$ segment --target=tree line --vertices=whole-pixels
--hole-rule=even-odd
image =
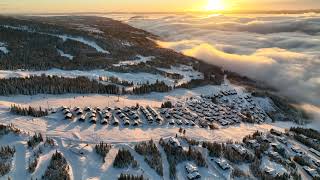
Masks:
[[[145,180],[145,177],[144,179],[143,175],[138,176],[127,174],[125,174],[121,173],[119,178],[117,179],[120,180]]]
[[[40,117],[47,116],[48,114],[48,110],[46,109],[43,110],[40,106],[39,109],[34,108],[30,106],[27,108],[25,108],[15,104],[13,104],[12,106],[11,104],[10,112],[17,115],[23,116],[27,116]]]
[[[6,146],[2,146],[0,149],[0,177],[5,175],[10,172],[12,161],[12,159],[16,151],[15,147]]]
[[[43,137],[41,133],[36,133],[27,141],[28,147],[33,148],[37,146],[39,144],[44,141]]]
[[[116,168],[126,168],[130,166],[132,166],[134,168],[138,166],[137,162],[131,154],[129,150],[124,149],[120,149],[117,154],[113,163],[113,167]]]
[[[55,180],[59,179],[64,180],[70,180],[71,178],[69,172],[70,167],[69,166],[65,158],[64,157],[61,153],[56,151],[52,156],[51,160],[43,176],[42,177],[43,180]]]
[[[103,162],[105,162],[105,158],[108,153],[112,147],[111,145],[103,142],[98,143],[100,144],[95,145],[95,149],[97,154],[98,154],[103,158]]]
[[[146,158],[144,158],[148,165],[152,168],[161,176],[163,176],[163,169],[161,155],[156,145],[153,141],[154,140],[149,140],[151,141],[143,142],[139,143],[135,145],[135,151],[139,154],[144,156]]]
[[[24,95],[49,94],[60,94],[73,93],[84,94],[88,93],[109,94],[117,94],[120,92],[118,87],[115,85],[106,85],[102,84],[97,81],[88,79],[89,78],[84,77],[70,78],[54,76],[48,76],[43,75],[39,76],[32,76],[24,78],[18,78],[0,79],[0,95],[4,96],[21,94]]]
[[[132,91],[134,93],[132,94],[137,94],[137,95],[141,94],[145,94],[153,92],[168,92],[172,90],[172,87],[167,85],[165,82],[157,80],[154,84],[151,84],[148,82],[137,87],[134,87]]]

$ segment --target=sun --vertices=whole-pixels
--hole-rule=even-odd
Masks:
[[[208,2],[205,8],[205,10],[209,11],[224,10],[225,8],[225,6],[223,0],[208,0]]]

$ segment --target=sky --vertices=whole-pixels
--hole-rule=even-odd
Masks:
[[[79,12],[173,12],[196,11],[212,10],[216,9],[223,10],[291,10],[314,9],[320,9],[320,0],[0,0],[0,13],[56,13]],[[211,5],[208,9],[208,1],[211,1]]]

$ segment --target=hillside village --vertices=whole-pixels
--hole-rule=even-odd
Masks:
[[[63,16],[59,17],[25,16],[9,17],[0,15],[0,179],[45,179],[49,180],[64,179],[70,180],[91,179],[145,180],[198,179],[293,179],[320,179],[320,132],[316,129],[310,129],[306,114],[267,86],[223,69],[159,46],[156,41],[159,37],[147,32],[108,18],[88,16]]]

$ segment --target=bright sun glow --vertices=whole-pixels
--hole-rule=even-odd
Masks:
[[[225,8],[225,4],[224,6],[223,0],[208,0],[208,4],[206,5],[205,10],[209,11],[220,10],[224,10]]]

